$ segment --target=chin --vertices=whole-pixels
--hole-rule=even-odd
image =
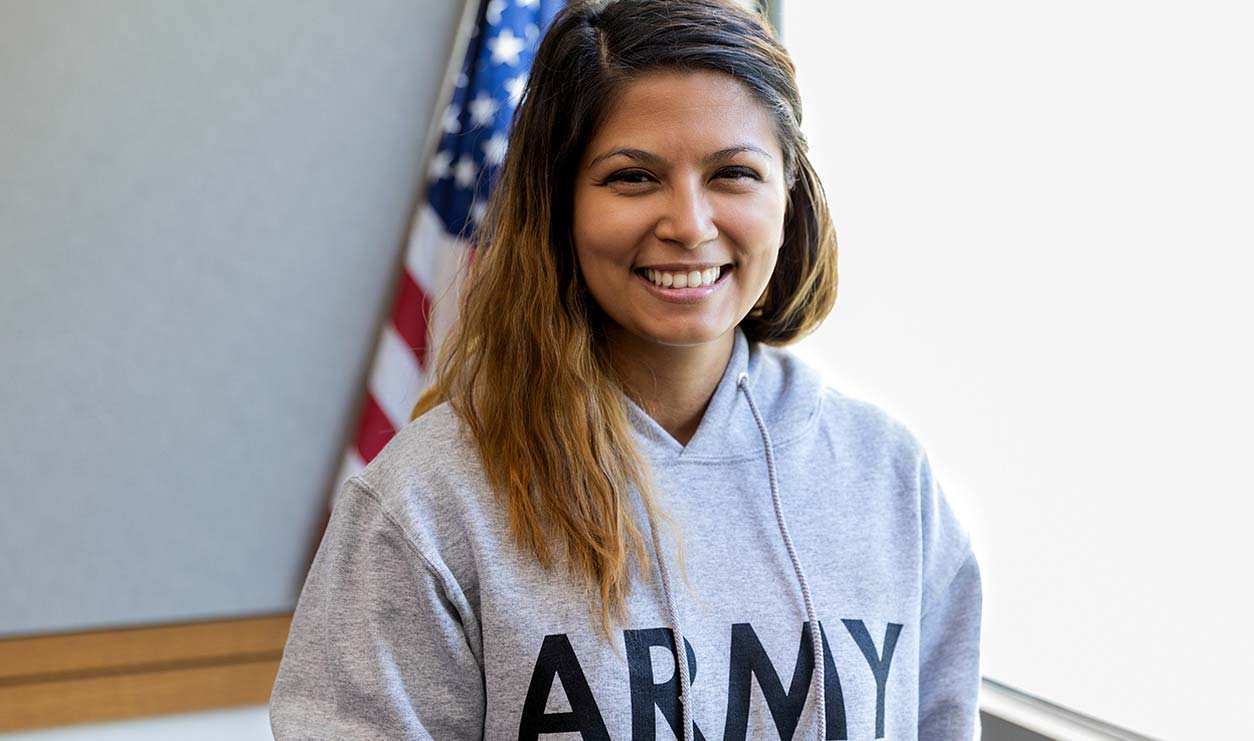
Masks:
[[[734,329],[734,325],[728,326],[714,326],[703,324],[660,328],[646,332],[632,333],[656,343],[673,347],[692,347],[714,342],[721,339]]]

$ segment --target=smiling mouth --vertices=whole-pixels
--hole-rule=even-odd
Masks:
[[[714,285],[734,269],[733,264],[729,263],[724,265],[697,270],[685,271],[679,270],[673,271],[648,268],[642,268],[635,270],[637,274],[661,288],[675,289],[692,288]]]

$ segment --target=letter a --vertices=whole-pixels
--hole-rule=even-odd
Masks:
[[[518,735],[519,741],[536,741],[541,734],[579,732],[585,741],[610,741],[610,737],[584,674],[567,636],[563,634],[545,635],[525,699]],[[559,676],[571,708],[569,712],[545,714],[545,708],[555,676]]]

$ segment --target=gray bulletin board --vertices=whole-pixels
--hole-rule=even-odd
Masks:
[[[0,637],[277,613],[294,607],[362,390],[379,322],[385,316],[423,174],[427,135],[463,6],[461,0],[277,0],[261,3],[238,0],[4,0],[0,8],[0,442]]]

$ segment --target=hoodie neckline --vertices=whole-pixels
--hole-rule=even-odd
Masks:
[[[762,444],[743,395],[738,392],[737,379],[743,373],[748,373],[764,419],[780,447],[807,431],[817,418],[823,384],[817,374],[788,353],[749,341],[740,327],[736,327],[731,355],[695,433],[686,445],[680,443],[633,400],[624,394],[627,412],[638,443],[649,457],[658,462],[699,461],[762,457]]]

